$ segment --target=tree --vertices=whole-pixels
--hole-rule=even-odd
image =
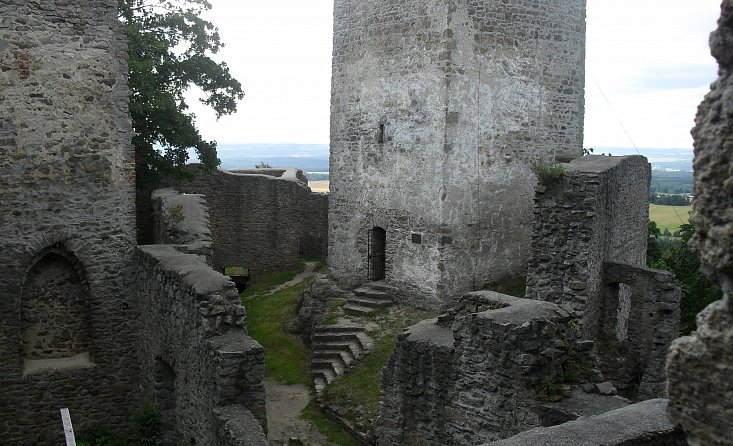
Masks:
[[[201,14],[212,7],[206,0],[118,0],[120,20],[126,25],[129,48],[130,113],[135,134],[132,140],[136,155],[137,194],[146,193],[156,186],[163,175],[179,175],[188,159],[188,149],[193,149],[206,169],[215,169],[219,164],[215,142],[203,140],[195,124],[195,116],[189,112],[183,94],[191,86],[198,86],[206,96],[200,100],[216,112],[217,118],[236,111],[236,100],[244,98],[240,83],[232,77],[226,64],[213,61],[209,56],[217,53],[223,45],[217,29],[209,22],[201,18]]]
[[[694,233],[694,228],[691,223],[681,224],[679,232],[681,240],[669,241],[663,246],[659,246],[659,231],[654,224],[655,231],[653,236],[650,224],[650,239],[662,252],[657,258],[653,255],[648,256],[649,267],[667,270],[675,274],[678,283],[682,291],[681,308],[681,334],[686,335],[695,329],[696,325],[695,316],[711,303],[722,298],[722,292],[719,287],[700,271],[700,261],[698,255],[688,248],[688,243]]]

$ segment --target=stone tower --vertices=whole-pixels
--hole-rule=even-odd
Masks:
[[[437,305],[461,292],[525,273],[529,247],[535,179],[532,166],[566,160],[581,155],[584,101],[585,0],[399,0],[335,0],[331,127],[331,201],[329,215],[329,262],[336,276],[351,284],[382,278],[398,286],[424,305]]]
[[[130,145],[131,131],[127,108],[126,36],[117,17],[117,0],[52,1],[0,0],[0,242],[0,399],[0,436],[4,445],[64,444],[59,408],[69,408],[77,431],[98,422],[123,433],[132,408],[137,404],[139,376],[135,349],[137,310],[135,287],[134,155]]]

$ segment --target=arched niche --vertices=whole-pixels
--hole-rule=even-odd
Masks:
[[[44,250],[39,254],[23,280],[20,307],[21,348],[27,374],[28,369],[50,368],[64,368],[72,366],[74,362],[68,359],[77,358],[76,364],[88,363],[91,339],[90,292],[84,269],[74,255],[60,243]]]

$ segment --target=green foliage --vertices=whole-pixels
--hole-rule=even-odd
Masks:
[[[308,421],[316,427],[320,433],[326,437],[330,444],[342,446],[358,446],[362,444],[351,436],[350,433],[339,424],[328,417],[318,406],[315,402],[311,402],[301,413],[301,418]]]
[[[565,397],[561,386],[554,381],[549,379],[544,379],[538,384],[536,393],[539,400],[546,403],[556,402],[561,400]]]
[[[202,13],[212,7],[207,0],[118,0],[120,18],[126,27],[129,47],[129,62],[130,112],[134,129],[133,144],[136,154],[136,170],[138,190],[149,190],[156,186],[162,175],[179,176],[188,158],[188,149],[194,149],[203,165],[210,170],[219,166],[215,142],[203,140],[195,125],[194,116],[189,111],[183,95],[188,88],[195,85],[203,91],[205,98],[200,101],[211,107],[219,117],[236,112],[236,101],[243,97],[240,83],[232,77],[226,64],[214,62],[210,57],[223,46],[217,29],[202,17]]]
[[[654,233],[650,230],[648,255],[647,262],[650,267],[667,270],[674,273],[682,290],[681,309],[681,334],[685,335],[695,330],[696,326],[695,316],[712,302],[722,298],[722,292],[719,287],[700,271],[700,261],[698,256],[688,248],[688,243],[694,233],[694,228],[689,222],[680,226],[679,239],[661,239],[658,228]]]
[[[265,348],[265,377],[287,385],[297,384],[310,385],[310,378],[309,363],[302,340],[298,337],[285,333],[284,328],[288,321],[294,317],[298,298],[306,286],[305,282],[293,287],[268,295],[255,295],[251,297],[242,298],[248,317],[248,326],[250,336],[259,342]]]
[[[276,286],[292,280],[298,274],[303,270],[283,271],[265,274],[261,276],[255,276],[251,277],[247,285],[247,287],[240,295],[240,297],[243,301],[251,297],[265,295],[271,289]]]
[[[180,222],[184,220],[184,216],[182,212],[182,204],[181,206],[180,204],[175,207],[173,207],[169,208],[169,215],[172,220],[176,222]]]
[[[336,298],[329,303],[329,307],[322,320],[322,324],[329,325],[336,324],[338,317],[343,314],[343,307],[347,302],[347,300],[342,298]]]
[[[538,162],[533,165],[532,169],[536,176],[540,185],[548,186],[558,181],[563,175],[565,170],[563,164],[555,163],[547,164]]]
[[[154,446],[158,444],[162,429],[161,415],[159,410],[149,401],[145,401],[141,406],[136,409],[132,415],[132,422],[135,434],[135,444],[143,446]]]

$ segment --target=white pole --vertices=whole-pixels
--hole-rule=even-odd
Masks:
[[[66,446],[76,446],[76,443],[72,424],[68,407],[60,409],[66,443]]]

